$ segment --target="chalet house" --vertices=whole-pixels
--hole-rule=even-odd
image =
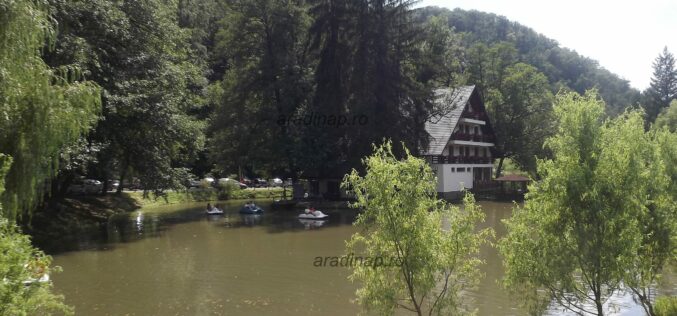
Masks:
[[[494,147],[495,137],[485,107],[475,86],[465,86],[454,89],[439,89],[435,91],[436,104],[445,109],[440,114],[433,117],[425,124],[425,129],[429,136],[429,145],[420,152],[430,164],[437,177],[437,191],[441,198],[457,198],[463,189],[479,188],[491,182],[493,167],[493,159],[492,152]]]

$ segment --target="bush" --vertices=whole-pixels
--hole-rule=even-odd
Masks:
[[[52,287],[51,282],[42,282],[36,281],[44,275],[56,271],[50,268],[51,258],[31,245],[29,237],[20,233],[17,227],[4,218],[0,218],[0,267],[0,315],[50,315],[55,312],[70,315],[73,311],[63,303],[63,297],[50,292]]]
[[[677,296],[664,296],[658,298],[655,303],[654,311],[656,316],[672,316],[677,315]]]
[[[231,182],[228,182],[223,184],[219,184],[218,197],[219,200],[225,200],[232,199],[234,195],[234,192],[239,191],[240,189],[239,185],[235,183]]]

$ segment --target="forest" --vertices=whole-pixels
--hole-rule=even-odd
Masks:
[[[415,152],[428,140],[422,126],[436,110],[431,96],[434,88],[475,85],[480,89],[499,137],[495,157],[512,159],[523,171],[535,172],[535,157],[546,155],[541,144],[552,128],[551,109],[553,95],[562,90],[582,93],[594,87],[607,104],[606,114],[614,117],[629,107],[651,106],[647,120],[652,121],[666,104],[656,104],[650,96],[653,87],[643,93],[630,87],[627,81],[600,67],[597,62],[571,51],[531,29],[493,14],[433,7],[412,8],[413,1],[314,1],[156,0],[140,2],[96,0],[67,1],[51,0],[42,3],[49,15],[53,36],[40,54],[46,64],[69,83],[97,87],[101,102],[88,128],[52,156],[55,179],[46,190],[53,197],[61,197],[72,180],[84,176],[102,180],[105,193],[110,179],[120,180],[120,192],[132,177],[151,193],[185,186],[186,179],[208,175],[224,176],[341,177],[370,152],[372,143],[385,139],[404,143]],[[46,173],[34,178],[19,176],[17,164],[9,170],[7,183],[21,184],[9,186],[3,202],[24,212],[35,206],[35,201],[13,201],[14,192],[32,187],[41,190]],[[356,121],[360,117],[360,124],[297,124],[310,115]],[[18,159],[22,147],[4,142],[2,151]]]
[[[385,139],[403,143],[415,153],[428,141],[423,125],[439,111],[433,101],[434,88],[476,85],[486,105],[498,138],[493,156],[499,158],[495,176],[500,176],[504,159],[509,159],[525,172],[535,175],[537,157],[549,157],[542,143],[553,132],[552,103],[557,92],[597,90],[606,104],[605,115],[613,117],[630,108],[644,108],[647,126],[656,120],[663,125],[674,125],[674,111],[666,110],[676,94],[674,57],[667,48],[656,57],[651,87],[642,93],[592,60],[562,46],[527,27],[494,14],[434,7],[413,8],[414,1],[256,0],[155,0],[139,2],[99,0],[49,0],[27,5],[43,13],[46,40],[36,44],[38,61],[52,75],[49,84],[62,86],[64,95],[56,99],[79,110],[55,113],[50,107],[41,108],[39,117],[21,117],[22,110],[9,105],[11,90],[4,92],[3,108],[9,106],[2,137],[2,153],[13,158],[2,200],[9,218],[29,213],[46,199],[60,199],[74,180],[83,177],[102,180],[105,195],[111,180],[119,180],[118,193],[133,181],[150,193],[183,188],[190,179],[212,176],[307,178],[342,177],[372,151],[372,144]],[[5,17],[20,14],[11,5],[2,11]],[[8,40],[17,35],[8,27],[2,37]],[[76,88],[86,89],[86,97],[73,94]],[[3,67],[18,66],[16,62],[4,62]],[[25,170],[32,170],[35,176],[26,176]],[[38,131],[33,126],[52,126]]]

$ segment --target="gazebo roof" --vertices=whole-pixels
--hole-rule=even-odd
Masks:
[[[508,182],[530,182],[531,180],[530,178],[523,176],[515,174],[510,174],[495,179],[495,181]]]

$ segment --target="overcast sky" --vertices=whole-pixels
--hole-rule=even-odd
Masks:
[[[557,41],[562,46],[575,50],[580,54],[598,61],[601,66],[630,81],[631,86],[642,90],[648,87],[652,73],[652,62],[666,45],[673,54],[677,54],[677,0],[616,0],[562,0],[556,1],[540,0],[422,0],[419,5],[424,6],[433,5],[452,9],[457,7],[467,10],[472,9],[493,13],[504,16],[511,20],[532,28],[537,32]]]

